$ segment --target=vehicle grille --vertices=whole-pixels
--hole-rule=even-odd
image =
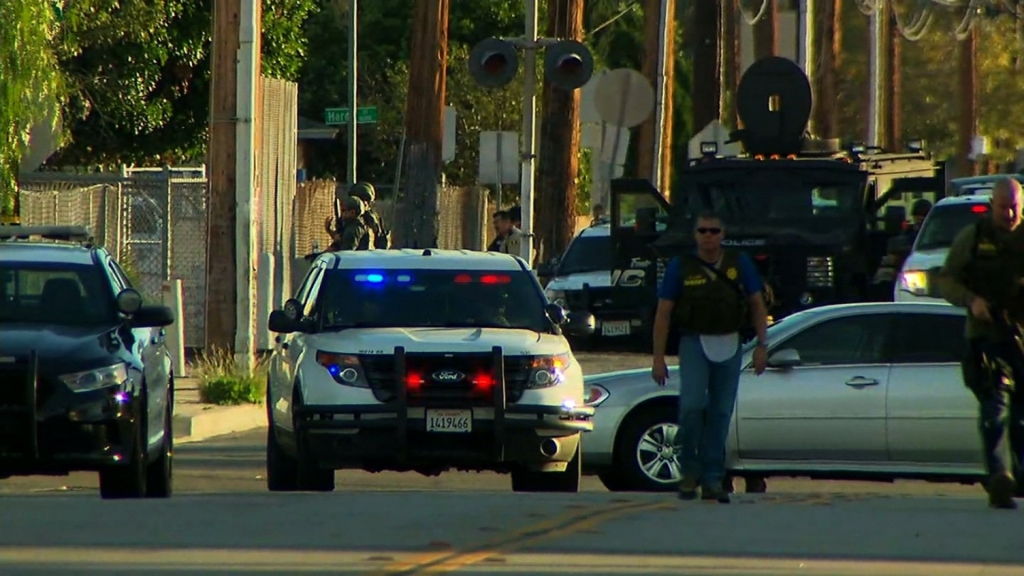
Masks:
[[[834,286],[834,274],[833,259],[829,256],[823,257],[811,257],[807,258],[807,268],[806,275],[808,288],[826,288]]]
[[[488,390],[473,385],[472,379],[478,375],[493,375],[491,354],[406,354],[406,373],[419,375],[423,381],[422,386],[408,391],[408,405],[414,407],[441,407],[452,408],[493,406],[493,397]],[[395,361],[393,355],[361,355],[360,360],[364,373],[376,399],[382,402],[390,402],[396,398],[394,381]],[[523,356],[505,356],[504,361],[506,402],[514,403],[520,400],[525,390],[530,375],[532,358]],[[461,373],[464,377],[457,382],[442,382],[433,378],[434,374],[441,371],[453,371]]]
[[[29,394],[27,385],[29,370],[25,363],[0,365],[0,408],[11,407],[26,407],[30,406]],[[37,406],[45,400],[51,387],[47,385],[47,380],[41,378],[37,387],[36,400]]]

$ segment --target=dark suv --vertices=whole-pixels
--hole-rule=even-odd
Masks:
[[[173,374],[163,328],[175,322],[169,307],[146,304],[108,251],[92,245],[87,231],[80,227],[0,226],[0,479],[18,475],[64,475],[76,471],[98,471],[102,498],[168,497],[172,490],[172,446]]]

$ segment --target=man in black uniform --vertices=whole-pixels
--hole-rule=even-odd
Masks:
[[[373,240],[372,231],[368,230],[361,217],[365,209],[361,199],[354,197],[346,197],[342,203],[341,229],[332,230],[328,219],[327,230],[333,240],[328,251],[357,250],[368,250],[372,246]]]
[[[374,187],[370,183],[364,182],[358,182],[349,189],[348,196],[360,199],[363,203],[365,208],[361,217],[363,224],[374,234],[374,240],[373,247],[376,249],[388,249],[391,245],[391,232],[385,229],[382,218],[374,209],[374,205],[376,196]]]
[[[996,508],[1013,509],[1017,507],[1012,497],[1022,494],[1018,486],[1024,463],[1024,338],[1024,228],[1021,224],[1022,193],[1021,184],[1011,178],[997,181],[993,190],[991,215],[964,229],[954,240],[938,279],[938,285],[942,295],[949,303],[968,309],[967,329],[968,351],[963,363],[964,382],[979,401],[980,428],[988,477],[986,484],[990,505]]]

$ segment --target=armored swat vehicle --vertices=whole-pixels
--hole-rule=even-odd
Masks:
[[[806,131],[813,103],[809,80],[797,65],[786,58],[770,57],[755,62],[742,77],[737,94],[738,115],[744,128],[732,133],[730,142],[740,142],[744,151],[734,156],[719,155],[716,143],[702,143],[700,157],[690,159],[687,166],[676,169],[676,184],[668,199],[646,180],[622,179],[612,181],[611,232],[616,268],[645,270],[641,287],[612,286],[608,297],[622,306],[632,306],[647,323],[653,317],[656,285],[667,259],[695,246],[691,220],[703,211],[714,211],[726,221],[726,244],[745,250],[756,260],[766,282],[769,313],[776,319],[802,309],[825,304],[892,299],[893,284],[877,285],[873,278],[893,239],[902,234],[909,205],[921,197],[937,202],[945,188],[942,168],[918,145],[908,145],[906,151],[888,151],[854,144],[845,149],[835,140],[815,140]],[[647,324],[634,332],[650,334]],[[592,294],[591,301],[603,295]]]

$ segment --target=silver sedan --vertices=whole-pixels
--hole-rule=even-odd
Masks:
[[[909,478],[972,483],[980,481],[984,473],[976,401],[963,384],[960,363],[965,350],[963,309],[932,303],[867,303],[819,307],[790,316],[769,328],[769,369],[759,377],[752,372],[750,344],[745,350],[738,399],[727,446],[727,466],[732,477],[746,478],[749,491],[763,491],[765,478],[772,476],[802,476],[826,479],[866,479],[886,481]],[[669,385],[663,389],[652,383],[649,368],[602,374],[587,377],[590,404],[597,406],[594,431],[584,437],[585,463],[591,474],[596,473],[609,489],[645,491],[673,489],[681,477],[675,450],[679,370],[671,368]]]

